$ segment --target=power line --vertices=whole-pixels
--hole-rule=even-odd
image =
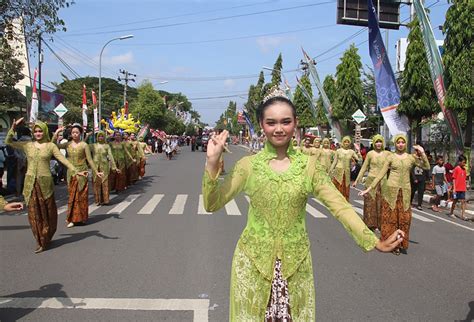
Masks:
[[[132,47],[141,46],[169,46],[180,45],[197,44],[218,42],[222,42],[236,40],[248,39],[262,37],[278,35],[294,33],[314,30],[332,27],[337,26],[337,24],[331,24],[327,25],[317,26],[305,28],[286,31],[270,33],[251,35],[233,37],[225,38],[213,39],[190,41],[177,42],[159,43],[132,43],[134,44],[126,43],[121,43],[117,46],[134,46]],[[99,44],[94,42],[83,42],[81,43],[94,44]]]
[[[261,14],[278,12],[298,9],[311,7],[318,6],[326,4],[334,3],[334,0],[317,3],[303,5],[283,8],[262,11],[221,17],[204,19],[193,21],[183,22],[145,27],[138,28],[124,29],[109,31],[96,32],[84,33],[74,33],[63,36],[65,37],[106,34],[137,31],[179,26],[185,25],[196,24],[206,22],[211,22],[231,19],[252,16]]]
[[[81,78],[81,77],[67,62],[63,59],[51,48],[47,42],[43,42],[46,46],[53,54],[68,70],[77,78]]]
[[[54,91],[57,89],[52,87],[48,85],[45,85],[47,84],[41,82],[41,84],[42,86],[50,89]],[[21,73],[23,76],[29,79],[34,81],[34,78],[26,74],[22,73]]]

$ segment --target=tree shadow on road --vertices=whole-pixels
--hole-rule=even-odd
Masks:
[[[112,218],[121,220],[122,219],[119,214],[99,214],[97,215],[91,215],[88,220],[86,226],[88,225],[95,224],[104,220]]]
[[[28,291],[5,295],[1,295],[3,299],[0,299],[0,311],[1,321],[16,321],[26,316],[40,307],[47,298],[56,298],[63,306],[70,307],[74,307],[84,305],[83,303],[73,303],[67,294],[63,289],[63,285],[58,283],[53,283],[51,284],[43,285],[37,290]],[[9,298],[8,300],[4,298]]]
[[[104,239],[115,240],[120,238],[116,237],[110,237],[102,234],[97,230],[93,230],[91,231],[68,234],[62,234],[59,236],[68,236],[60,239],[53,240],[48,248],[49,249],[53,249],[61,246],[67,244],[77,242],[84,239],[92,237],[98,237]]]
[[[28,229],[32,228],[28,225],[15,225],[13,226],[0,226],[0,231],[18,230]]]

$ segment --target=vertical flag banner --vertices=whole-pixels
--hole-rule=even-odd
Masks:
[[[406,116],[398,114],[397,109],[400,102],[400,92],[383,42],[379,27],[379,23],[372,0],[367,0],[368,8],[368,21],[369,43],[369,53],[373,63],[377,98],[377,104],[392,136],[396,135],[400,133],[406,134],[409,128],[409,123]]]
[[[423,40],[426,52],[430,72],[434,87],[438,100],[440,106],[455,144],[458,154],[463,153],[463,141],[462,134],[458,120],[454,111],[446,108],[444,103],[445,99],[446,91],[444,83],[444,75],[443,77],[444,69],[442,63],[441,56],[428,18],[425,9],[419,0],[413,0],[414,8],[420,23],[420,28],[423,36]]]
[[[37,87],[36,83],[38,70],[36,69],[35,68],[33,83],[32,97],[31,106],[29,117],[29,122],[32,123],[36,122],[38,119],[38,107],[39,103],[38,100]]]
[[[92,90],[92,96],[93,112],[94,124],[93,124],[95,133],[96,132],[99,131],[98,114],[97,101],[96,94],[94,90]]]
[[[83,87],[82,104],[82,109],[83,127],[85,129],[87,129],[88,120],[87,119],[87,105],[86,90],[86,86],[84,83]]]
[[[328,97],[324,90],[323,86],[320,80],[315,66],[312,60],[302,47],[304,59],[308,66],[310,73],[323,101],[323,106],[325,110],[327,118],[333,130],[337,140],[340,141],[342,132],[340,123],[336,120],[333,120],[332,115],[332,107]]]
[[[254,134],[255,133],[253,125],[251,122],[250,118],[248,114],[244,109],[243,111],[243,115],[247,124],[248,124],[250,135],[252,138]]]
[[[294,100],[293,99],[292,95],[291,88],[288,82],[285,77],[284,83],[285,85],[285,93],[290,101]]]

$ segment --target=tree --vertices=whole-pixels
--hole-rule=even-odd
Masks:
[[[63,73],[63,82],[59,84],[57,83],[52,83],[56,88],[55,92],[64,95],[65,98],[64,105],[69,108],[69,106],[79,106],[82,102],[82,93],[83,85],[86,85],[87,93],[87,97],[91,99],[91,90],[95,91],[98,99],[99,94],[98,89],[98,77],[86,77],[69,80]],[[102,77],[102,110],[101,114],[104,119],[109,117],[112,111],[115,111],[123,107],[123,86],[114,79],[106,78]],[[137,96],[137,89],[129,86],[127,93],[127,99],[132,107],[133,103]],[[89,99],[88,106],[92,104]]]
[[[153,128],[157,128],[164,129],[166,125],[173,129],[173,126],[169,125],[173,120],[172,116],[165,106],[164,100],[160,95],[153,87],[152,83],[148,81],[144,81],[137,89],[138,93],[137,97],[131,109],[135,117],[139,117],[142,123],[147,123]],[[175,119],[175,115],[173,114]],[[169,132],[165,130],[165,132]]]
[[[360,56],[358,54],[358,50],[353,43],[348,50],[342,55],[341,62],[336,69],[336,95],[333,105],[333,118],[340,121],[341,125],[345,128],[345,133],[351,133],[352,121],[352,114],[358,109],[363,109],[364,101],[364,95],[361,77],[361,71],[362,65]]]
[[[446,18],[443,28],[443,32],[446,36],[444,46],[443,62],[445,67],[444,78],[447,91],[445,101],[446,107],[457,111],[461,121],[461,127],[465,129],[465,146],[470,147],[472,143],[472,136],[474,105],[474,89],[472,85],[472,80],[474,68],[474,34],[472,30],[472,18],[474,15],[474,5],[472,1],[466,0],[449,0],[452,4],[447,11]]]
[[[300,84],[296,88],[293,99],[293,102],[296,107],[298,120],[298,127],[304,130],[310,127],[315,126],[316,122],[312,111],[311,102],[303,93],[301,86],[303,86],[307,93],[312,99],[312,93],[311,84],[308,75],[303,75],[300,80]]]
[[[375,78],[373,70],[371,67],[368,67],[368,71],[363,70],[363,88],[365,99],[365,109],[363,111],[367,117],[366,123],[369,136],[379,133],[379,128],[381,124],[383,124],[382,116],[378,107],[377,106],[377,100]]]
[[[39,34],[52,34],[58,31],[66,31],[65,22],[61,19],[59,17],[58,13],[60,9],[68,7],[74,3],[74,1],[58,0],[39,0],[35,1],[19,0],[4,0],[0,2],[0,12],[2,12],[0,19],[0,30],[3,31],[7,25],[17,18],[22,18],[24,27],[24,33],[27,44],[32,45],[38,45]],[[13,35],[15,38],[20,39],[22,35]]]
[[[424,117],[429,117],[435,113],[439,112],[439,105],[437,101],[430,74],[429,68],[418,19],[416,18],[409,24],[410,30],[408,37],[408,45],[406,53],[405,69],[401,76],[401,102],[397,109],[401,113],[405,114],[409,118],[410,127],[415,129],[417,141],[421,140],[421,122]]]
[[[275,61],[271,75],[272,75],[271,86],[272,87],[276,85],[277,86],[279,86],[281,84],[281,80],[282,62],[282,57],[281,53],[280,53],[276,61]]]
[[[4,37],[0,37],[0,60],[2,63],[2,67],[0,70],[0,111],[5,111],[14,106],[26,107],[26,99],[15,86],[24,77],[21,72],[23,67],[23,63],[14,57],[13,51]]]
[[[81,107],[77,105],[68,105],[68,110],[66,114],[64,114],[63,119],[64,124],[71,124],[78,123],[82,124],[82,107]],[[89,115],[88,120],[91,120],[91,117]]]
[[[329,136],[330,125],[326,113],[326,111],[323,105],[323,101],[321,95],[320,95],[318,99],[316,104],[317,110],[316,124],[320,126],[325,126],[327,130],[327,136]],[[323,88],[330,102],[332,105],[335,99],[336,87],[335,78],[331,75],[327,75],[323,82]]]

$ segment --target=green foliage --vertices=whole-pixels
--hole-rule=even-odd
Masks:
[[[401,76],[401,101],[397,110],[401,113],[405,114],[409,119],[411,123],[415,122],[414,126],[418,133],[418,138],[421,134],[420,122],[423,117],[428,117],[438,112],[440,108],[437,101],[430,74],[425,50],[423,42],[422,35],[418,19],[414,19],[409,25],[411,29],[408,38],[409,43],[407,49],[406,56],[405,69]]]
[[[321,95],[320,95],[316,103],[317,112],[316,125],[321,126],[326,126],[329,130],[329,123],[326,112]],[[331,75],[327,75],[323,82],[323,88],[331,104],[333,104],[335,98],[336,88],[336,83],[334,77]]]
[[[148,81],[144,81],[137,89],[138,93],[137,97],[132,106],[131,109],[136,118],[140,119],[143,124],[147,123],[153,128],[163,129],[171,117],[170,117],[167,109],[166,109],[164,101],[159,92],[154,89],[152,83]]]
[[[99,98],[98,84],[99,82],[97,77],[89,77],[77,78],[73,80],[70,80],[63,74],[63,82],[59,84],[53,83],[56,88],[55,92],[64,95],[65,99],[64,104],[68,109],[71,106],[80,106],[82,103],[82,93],[83,85],[86,85],[88,104],[89,108],[92,104],[91,90],[94,90],[98,100]],[[116,111],[123,107],[123,85],[113,79],[107,78],[101,78],[102,88],[102,118],[106,118],[110,117],[112,111]],[[137,89],[129,86],[127,93],[127,98],[130,108],[133,106],[133,102],[137,96]]]
[[[304,95],[300,87],[302,85],[306,90],[306,91],[312,99],[312,93],[311,84],[308,75],[303,75],[299,82],[302,84],[297,86],[293,97],[293,102],[296,107],[297,112],[297,116],[299,121],[298,127],[303,129],[315,126],[316,122],[315,117],[313,113],[311,105],[311,101]]]
[[[352,123],[352,114],[358,109],[362,110],[365,101],[361,77],[361,73],[362,65],[360,56],[358,54],[358,50],[353,43],[348,50],[342,55],[341,62],[336,69],[336,95],[333,105],[333,118],[340,121],[343,126],[345,122],[346,132],[352,133],[348,129]]]
[[[263,71],[260,71],[259,78],[256,85],[251,85],[249,88],[248,98],[246,103],[244,104],[245,108],[256,131],[260,130],[259,123],[257,117],[257,108],[261,103],[265,95],[264,88],[266,85]]]
[[[282,57],[281,53],[280,53],[276,61],[275,61],[271,75],[272,75],[271,86],[275,86],[275,85],[279,86],[281,83],[281,79],[282,61]]]
[[[23,67],[23,63],[14,57],[14,52],[4,37],[0,37],[0,62],[2,66],[0,69],[0,110],[5,110],[14,106],[26,107],[26,99],[15,86],[18,82],[24,78],[21,72]]]
[[[0,29],[1,31],[5,30],[5,25],[17,18],[22,17],[23,21],[26,42],[30,45],[36,46],[38,42],[38,37],[40,33],[47,34],[52,34],[58,31],[66,31],[65,23],[58,15],[59,10],[74,4],[74,1],[58,0],[39,0],[35,1],[19,0],[2,0],[0,3],[0,12],[3,12],[0,16]],[[19,39],[21,35],[14,35],[15,38]]]
[[[375,79],[374,73],[372,68],[368,66],[368,71],[363,70],[363,87],[365,99],[365,108],[363,111],[367,118],[366,125],[368,132],[368,137],[378,134],[379,130],[379,125],[383,124],[382,116],[377,106],[377,101]]]
[[[467,0],[449,0],[452,4],[447,11],[446,15],[446,19],[443,26],[443,32],[446,36],[444,46],[443,62],[445,67],[444,78],[447,91],[445,101],[446,107],[457,111],[461,123],[461,127],[466,129],[465,134],[465,146],[471,146],[472,136],[474,105],[473,106],[474,96],[473,78],[474,68],[474,34],[473,30],[474,2]]]
[[[239,134],[239,131],[243,129],[242,125],[238,123],[237,103],[232,101],[230,101],[228,106],[226,110],[223,114],[221,114],[219,119],[216,123],[216,129],[222,130],[224,129],[228,130],[230,134],[237,135]],[[230,123],[229,121],[230,118]]]
[[[66,114],[64,114],[63,119],[64,124],[69,124],[78,123],[82,124],[82,107],[75,105],[71,105],[67,106],[68,110]],[[88,121],[94,120],[93,119],[91,113],[89,113],[88,117]]]

